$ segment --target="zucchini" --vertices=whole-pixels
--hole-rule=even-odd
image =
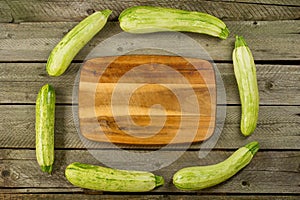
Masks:
[[[73,59],[82,48],[102,29],[106,23],[109,16],[113,11],[107,9],[102,11],[98,11],[87,17],[83,20],[64,36],[62,40],[56,45],[50,54],[46,66],[46,70],[50,76],[59,76],[64,73],[70,64]]]
[[[104,167],[87,164],[76,162],[71,164],[67,167],[65,171],[65,175],[68,181],[74,185],[83,188],[91,189],[96,190],[116,192],[143,192],[152,190],[156,187],[164,184],[164,180],[162,176],[157,176],[149,172],[137,171],[131,171],[115,169]]]
[[[47,84],[40,89],[37,97],[36,104],[36,122],[35,126],[36,132],[36,156],[38,163],[40,166],[42,171],[50,173],[52,172],[52,167],[54,160],[54,135],[55,113],[55,93],[54,89],[51,85]]]
[[[255,130],[258,118],[259,106],[259,96],[257,80],[256,73],[256,69],[254,61],[252,54],[243,37],[236,36],[235,47],[233,51],[233,56],[232,54],[233,61],[234,71],[238,86],[241,104],[241,110],[242,110],[240,127],[241,131],[244,136],[248,136],[252,134]]]
[[[251,160],[259,148],[258,142],[252,142],[240,148],[236,151],[228,158],[224,161],[214,165],[204,166],[197,166],[184,168],[175,173],[173,177],[173,182],[175,186],[179,189],[184,190],[198,190],[216,185],[228,179],[234,175],[240,170],[250,163]]]
[[[120,26],[124,31],[132,33],[147,33],[163,31],[179,31],[192,32],[206,34],[224,39],[228,38],[229,31],[224,22],[216,17],[205,13],[200,12],[190,11],[168,8],[149,6],[135,6],[127,9],[122,12],[119,17]]]

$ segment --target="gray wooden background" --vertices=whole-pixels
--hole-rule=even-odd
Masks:
[[[58,0],[43,1],[31,0],[27,1],[7,0],[0,0],[0,199],[167,199],[291,199],[297,199],[300,193],[300,64],[300,0],[216,0],[207,1],[190,0],[176,1],[164,0],[154,1],[146,0],[100,1]],[[82,189],[69,184],[64,175],[64,170],[67,165],[75,161],[101,165],[84,147],[75,128],[72,111],[72,92],[75,78],[83,60],[92,48],[107,38],[121,32],[116,18],[122,10],[133,5],[153,5],[205,12],[220,18],[228,25],[231,34],[227,40],[221,40],[204,35],[190,33],[186,34],[202,44],[216,63],[224,82],[227,98],[227,114],[223,131],[215,147],[205,159],[199,160],[197,156],[199,144],[193,145],[181,158],[171,165],[155,172],[166,177],[166,184],[148,193],[136,194],[127,193],[123,194],[103,192]],[[174,172],[184,166],[213,164],[224,160],[237,148],[253,140],[260,141],[261,148],[251,164],[231,179],[215,187],[195,192],[183,192],[173,187],[171,178]],[[252,51],[257,65],[257,73],[260,96],[260,108],[258,124],[255,133],[246,139],[239,131],[240,113],[240,104],[237,87],[234,76],[231,55],[236,34],[244,36]],[[63,76],[54,78],[48,76],[45,70],[45,64],[51,50],[64,35],[82,19],[96,10],[107,9],[114,10],[106,26],[76,57],[69,69]],[[55,138],[56,158],[53,175],[46,175],[41,172],[35,158],[35,100],[40,87],[47,82],[56,87],[57,95],[56,122]],[[157,147],[138,146],[126,146],[122,146],[133,151],[152,150]],[[103,150],[109,155],[109,150],[104,148]]]

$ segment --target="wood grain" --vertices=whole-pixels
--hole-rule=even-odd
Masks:
[[[300,54],[300,20],[300,0],[191,0],[175,1],[129,0],[119,1],[99,0],[93,1],[63,0],[38,1],[0,0],[0,199],[143,199],[252,199],[299,199],[299,176],[300,156],[299,152],[300,112],[299,102],[300,96],[300,70],[299,66]],[[66,164],[77,161],[100,164],[86,149],[79,137],[74,123],[72,102],[73,87],[77,85],[75,79],[82,62],[94,47],[105,40],[121,32],[117,20],[121,11],[133,5],[147,5],[145,4],[200,11],[212,14],[224,20],[231,32],[229,38],[223,41],[204,35],[188,33],[184,34],[202,46],[216,62],[226,88],[227,111],[225,125],[214,149],[205,159],[199,160],[198,155],[201,143],[194,144],[177,162],[156,172],[166,177],[166,185],[152,192],[140,194],[116,194],[77,188],[68,183],[63,175]],[[237,148],[253,140],[260,141],[261,149],[255,157],[252,163],[230,180],[216,187],[198,192],[181,192],[172,185],[171,180],[174,171],[184,166],[210,164],[222,161]],[[247,138],[243,137],[239,131],[240,115],[240,102],[231,62],[231,54],[234,44],[235,34],[244,36],[254,56],[257,66],[257,74],[259,83],[260,103],[259,123],[254,134]],[[49,77],[45,70],[45,64],[50,52],[63,36],[82,19],[97,10],[108,8],[114,10],[106,26],[76,57],[68,71],[61,77]],[[55,140],[56,158],[54,174],[50,176],[41,173],[35,158],[35,146],[34,115],[36,94],[44,83],[50,83],[54,85],[57,95],[56,124]],[[119,145],[120,148],[132,151],[158,150],[158,146]],[[145,49],[138,54],[170,54],[161,51]],[[112,149],[103,144],[101,148],[109,157]],[[176,45],[185,52],[190,52],[190,46]],[[125,53],[120,45],[116,51],[119,56]],[[89,141],[88,145],[95,148],[99,147],[96,142]],[[181,38],[168,38],[171,45]],[[117,160],[114,162],[124,166],[124,160]],[[180,146],[169,150],[174,151],[180,150]],[[138,40],[142,44],[147,44],[142,40]],[[79,103],[75,97],[74,104]]]
[[[107,141],[109,142],[122,144],[159,145],[197,142],[205,140],[211,136],[215,127],[216,91],[216,84],[214,68],[208,61],[197,59],[186,58],[175,56],[136,56],[133,55],[129,56],[93,58],[85,62],[81,68],[78,97],[78,108],[80,129],[82,134],[88,139],[103,142]],[[158,107],[152,107],[159,104],[164,108]]]
[[[232,61],[231,56],[235,40],[234,35],[240,35],[244,36],[253,54],[256,61],[268,61],[299,60],[300,56],[299,50],[300,44],[296,42],[300,39],[300,20],[292,21],[273,21],[269,22],[265,21],[252,22],[240,21],[236,22],[226,21],[231,33],[227,40],[223,40],[200,34],[188,33],[185,35],[196,41],[195,44],[199,43],[207,52],[211,56],[213,60],[222,61]],[[57,23],[32,23],[10,24],[4,23],[0,24],[0,62],[22,61],[31,62],[33,61],[45,62],[54,47],[70,29],[76,25],[76,23],[70,22],[61,22]],[[93,48],[105,40],[121,32],[119,25],[115,22],[110,22],[85,46],[75,58],[76,61],[82,61]],[[190,45],[187,46],[183,43],[179,45],[173,41],[181,41],[176,37],[165,38],[167,43],[169,39],[170,48],[180,48],[183,53],[190,54],[194,51]],[[132,37],[127,39],[128,45],[132,42],[137,42],[146,47],[149,46],[149,42],[142,36],[139,38]],[[160,51],[148,49],[143,49],[136,52],[131,52],[137,54],[164,54],[168,55],[166,51]],[[113,44],[119,48],[114,49],[116,55],[123,55],[126,53],[122,49],[127,46],[121,46],[119,40],[114,40]],[[155,45],[156,41],[158,45],[160,40],[150,42]],[[195,51],[200,51],[195,45]],[[191,55],[185,55],[188,57],[194,57]]]
[[[133,194],[105,194],[101,194],[101,192],[89,191],[84,191],[81,193],[76,192],[76,198],[80,199],[89,200],[96,200],[100,199],[107,200],[123,199],[142,200],[149,200],[147,199],[156,200],[166,199],[169,200],[180,200],[184,199],[191,200],[197,200],[200,198],[206,199],[223,200],[255,200],[259,199],[264,200],[297,200],[297,196],[283,195],[278,195],[274,196],[268,195],[253,195],[249,194],[245,196],[243,195],[214,195],[198,194],[188,195],[180,194],[176,195],[160,194],[155,194],[153,193],[140,196]],[[70,194],[71,192],[66,189],[66,194],[54,194],[50,193],[38,194],[0,194],[0,200],[5,200],[9,199],[14,200],[47,200],[51,199],[56,200],[74,200],[74,194]],[[42,191],[35,189],[16,189],[10,193],[18,193],[18,191]],[[48,191],[52,191],[50,188]]]
[[[14,18],[13,20],[13,17],[11,13],[11,10],[8,4],[3,0],[1,0],[0,3],[0,22],[5,22],[9,23],[13,22]]]
[[[137,5],[148,5],[168,7],[189,10],[204,12],[208,13],[225,20],[282,20],[299,19],[300,15],[299,13],[300,7],[299,2],[294,0],[276,1],[200,1],[196,0],[188,1],[166,1],[168,0],[156,1],[145,0],[133,1],[128,0],[122,1],[111,1],[107,0],[101,1],[81,1],[77,0],[73,1],[39,1],[35,0],[25,1],[19,1],[13,0],[11,1],[0,1],[0,8],[5,7],[6,8],[5,12],[0,12],[0,22],[4,22],[43,21],[79,21],[96,10],[111,9],[113,12],[109,20],[117,20],[119,14],[126,8]],[[11,17],[7,16],[9,13]]]
[[[81,64],[72,64],[63,76],[53,78],[48,76],[45,69],[45,63],[0,63],[0,103],[4,104],[7,103],[30,104],[35,103],[37,94],[41,86],[47,83],[51,84],[56,88],[57,103],[62,104],[78,104],[77,98],[73,98],[73,87],[78,85],[75,80],[81,66]],[[277,65],[267,64],[261,65],[257,64],[257,75],[261,105],[299,105],[300,93],[300,85],[296,83],[300,82],[300,69],[299,65]],[[239,96],[232,64],[217,63],[217,67],[221,75],[226,92],[226,100],[228,104],[240,104]]]
[[[240,193],[257,193],[276,193],[295,194],[299,193],[299,184],[300,178],[299,173],[300,153],[288,151],[282,152],[271,151],[269,152],[259,151],[248,166],[229,180],[217,186],[197,192],[200,193],[221,194]],[[2,175],[0,177],[0,187],[3,189],[8,189],[12,187],[24,188],[41,188],[45,187],[50,188],[69,188],[73,192],[77,191],[82,193],[83,189],[72,186],[64,176],[64,171],[67,165],[76,161],[86,163],[101,165],[89,152],[82,150],[55,150],[56,160],[52,175],[46,175],[40,170],[36,160],[34,150],[22,150],[0,149],[0,159],[1,157],[0,170]],[[223,160],[233,153],[231,151],[211,151],[204,159],[198,159],[198,152],[188,151],[184,155],[171,165],[155,172],[156,174],[164,176],[165,180],[165,185],[156,189],[152,192],[182,192],[176,189],[172,183],[172,177],[175,172],[180,169],[187,166],[204,165],[214,164]],[[115,164],[123,168],[134,166],[136,163],[129,163],[124,159],[116,159]],[[107,150],[107,156],[110,156],[110,150]]]
[[[217,149],[232,149],[237,148],[247,142],[255,140],[259,141],[262,149],[293,150],[299,150],[299,138],[300,106],[261,106],[260,108],[258,124],[255,132],[250,137],[246,138],[240,133],[240,106],[227,106],[227,113],[224,127],[215,147]],[[34,127],[35,115],[35,105],[0,105],[0,148],[35,148],[35,131]],[[56,113],[55,142],[55,148],[74,149],[85,149],[86,147],[80,138],[76,129],[71,106],[56,106]],[[158,147],[127,145],[120,145],[119,148],[132,149],[158,149]],[[91,148],[99,147],[98,143],[90,142],[86,145]],[[201,143],[191,146],[192,149],[199,150]],[[101,148],[106,149],[111,147],[100,143]]]

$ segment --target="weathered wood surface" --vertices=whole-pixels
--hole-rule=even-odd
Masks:
[[[0,0],[0,199],[142,199],[295,199],[299,199],[300,165],[299,143],[300,103],[300,68],[299,64],[300,56],[300,12],[300,0],[231,0],[153,1],[145,0],[133,1],[129,0],[121,1],[75,1],[36,1]],[[227,112],[225,124],[221,135],[213,150],[202,160],[198,160],[198,153],[202,143],[194,144],[177,162],[156,172],[166,178],[166,185],[150,193],[136,194],[117,194],[81,189],[73,186],[66,181],[63,173],[67,164],[77,161],[100,164],[86,149],[79,136],[75,127],[72,110],[72,103],[78,104],[76,97],[72,102],[73,87],[77,85],[74,81],[83,60],[94,47],[109,38],[121,32],[117,18],[121,11],[133,5],[146,5],[146,4],[207,12],[224,20],[231,32],[227,41],[205,35],[187,33],[186,35],[201,45],[215,61],[223,79],[226,91]],[[178,168],[198,164],[212,164],[223,160],[237,148],[253,140],[260,141],[261,148],[250,165],[228,181],[215,187],[198,192],[183,192],[176,189],[171,182],[172,175]],[[258,124],[255,133],[246,139],[239,131],[240,115],[240,104],[237,86],[233,73],[231,56],[235,34],[244,36],[251,49],[257,64],[257,72],[260,97],[260,111]],[[107,25],[76,57],[74,63],[62,77],[49,77],[45,70],[45,63],[51,50],[65,34],[81,20],[96,10],[108,8],[114,10]],[[35,145],[34,117],[36,94],[44,83],[53,83],[57,93],[56,128],[55,137],[56,159],[53,176],[42,174],[36,162],[34,149]],[[133,150],[154,150],[160,147],[151,146],[119,145],[123,148]],[[160,51],[145,49],[136,53],[144,54],[163,54]],[[185,52],[191,52],[190,46],[178,45]],[[109,146],[102,145],[103,150],[110,156]],[[181,38],[168,38],[171,44]],[[115,52],[120,55],[124,53],[120,47]],[[135,38],[139,42],[147,46],[142,39]],[[90,142],[89,147],[97,147],[94,142]],[[176,147],[171,151],[177,151],[181,148]],[[124,165],[121,159],[117,164]],[[115,41],[114,45],[118,45],[120,41]]]
[[[232,61],[231,57],[236,34],[244,36],[251,50],[256,61],[294,60],[300,60],[300,43],[295,42],[300,40],[300,20],[295,20],[291,21],[261,21],[255,22],[239,21],[235,22],[231,21],[226,21],[231,32],[229,39],[223,40],[205,35],[191,33],[185,34],[194,40],[204,48],[213,60],[222,61]],[[14,24],[4,23],[0,24],[0,62],[33,61],[45,62],[53,48],[62,38],[76,23],[72,22],[63,22],[51,23],[48,22],[44,23],[28,23]],[[76,61],[84,60],[90,51],[97,45],[109,38],[121,32],[118,22],[109,22],[80,52],[75,58]],[[180,48],[182,52],[189,54],[194,51],[189,44],[183,43],[179,44],[174,42],[180,42],[180,38],[176,36],[164,37],[165,43],[169,40],[170,48],[176,49]],[[131,41],[149,48],[149,42],[155,46],[155,42],[160,43],[159,40],[155,41],[151,41],[145,40],[144,36],[127,37],[127,48]],[[115,39],[112,44],[119,47],[114,51],[115,55],[121,55],[127,52],[121,51],[124,46],[119,44],[122,39]],[[145,49],[137,52],[150,54],[157,53],[161,54],[161,51],[158,52],[154,50]],[[199,47],[195,46],[195,51],[199,51]]]
[[[224,195],[212,195],[202,194],[186,195],[182,194],[178,195],[158,194],[157,195],[153,194],[142,195],[114,194],[99,194],[99,192],[94,192],[90,194],[88,192],[84,192],[88,194],[76,193],[76,198],[81,199],[87,200],[88,199],[93,200],[97,200],[101,199],[106,200],[113,200],[117,199],[128,200],[126,199],[135,200],[146,200],[150,199],[155,200],[165,199],[170,200],[180,200],[184,199],[191,200],[205,199],[226,200],[255,200],[259,199],[264,200],[298,200],[298,197],[294,196],[284,195],[277,196],[255,195],[250,194],[246,195],[232,195],[228,194]],[[0,194],[0,200],[32,200],[74,200],[74,194]],[[16,189],[16,191],[26,191],[29,189]]]
[[[267,1],[263,0],[257,1],[203,1],[196,0],[188,1],[171,1],[163,0],[158,2],[146,0],[132,1],[127,0],[123,1],[111,1],[107,0],[101,1],[81,1],[77,0],[73,1],[39,1],[35,0],[25,1],[20,1],[13,0],[9,1],[0,1],[0,7],[6,9],[0,13],[0,22],[45,21],[79,21],[96,10],[111,9],[113,12],[109,20],[117,20],[119,14],[126,8],[137,5],[151,5],[167,7],[204,12],[214,15],[224,20],[276,20],[299,19],[300,15],[300,3],[296,0],[274,1]]]
[[[75,79],[80,70],[81,64],[72,64],[64,75],[59,77],[49,77],[45,69],[45,63],[0,63],[0,103],[4,104],[8,103],[11,104],[30,104],[35,103],[37,94],[41,86],[47,83],[51,84],[56,88],[57,103],[62,104],[77,104],[77,97],[73,103],[73,87],[77,88],[78,85]],[[300,93],[300,85],[298,84],[300,80],[300,65],[289,65],[257,64],[257,75],[261,105],[299,105]],[[238,92],[232,64],[216,63],[217,67],[221,75],[226,92],[226,100],[228,104],[240,104]]]
[[[227,106],[227,114],[224,127],[216,145],[215,148],[220,149],[233,149],[241,146],[248,142],[255,140],[259,141],[262,149],[268,150],[273,149],[299,150],[299,144],[300,106],[261,106],[260,109],[258,124],[255,132],[251,137],[246,138],[241,134],[239,129],[240,117],[240,106]],[[0,148],[35,148],[35,131],[34,127],[35,115],[35,105],[0,105]],[[86,148],[85,147],[81,140],[75,127],[71,106],[57,106],[56,111],[55,148],[78,149]],[[121,147],[133,149],[148,148],[156,149],[159,147],[133,146],[126,146],[121,146]],[[199,149],[200,143],[190,147],[194,149]],[[93,147],[96,145],[93,142],[89,143],[89,147]],[[102,144],[103,148],[109,148],[109,146]]]
[[[286,151],[282,152],[270,151],[262,151],[257,153],[249,165],[229,180],[217,186],[199,191],[197,193],[236,193],[284,193],[295,194],[299,192],[299,186],[300,178],[299,174],[300,156],[300,152]],[[34,150],[12,150],[2,149],[0,156],[1,160],[0,167],[1,174],[0,179],[0,187],[4,189],[9,189],[13,187],[24,188],[70,188],[72,192],[76,191],[81,192],[83,189],[75,187],[68,182],[64,175],[64,171],[67,165],[73,162],[79,162],[102,165],[89,152],[82,150],[55,150],[56,163],[55,161],[52,175],[47,175],[40,170],[36,160]],[[183,167],[189,166],[214,164],[223,160],[233,153],[230,151],[211,151],[208,156],[202,159],[198,159],[198,153],[193,151],[187,151],[177,161],[166,167],[155,171],[156,174],[165,176],[165,185],[156,189],[152,192],[181,192],[172,183],[172,177],[175,172]],[[116,159],[114,164],[118,165],[123,168],[131,167],[135,165],[134,163],[129,163],[125,157],[124,159]],[[161,152],[163,157],[168,152]],[[106,156],[110,156],[109,149]]]

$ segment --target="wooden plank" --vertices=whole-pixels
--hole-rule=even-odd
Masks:
[[[251,136],[246,138],[241,134],[239,129],[240,119],[240,106],[228,106],[226,120],[221,134],[214,148],[221,149],[233,149],[253,140],[259,141],[262,149],[299,149],[299,128],[300,106],[261,106],[260,108],[258,124],[256,130]],[[0,105],[0,148],[35,148],[35,129],[34,125],[35,117],[35,105]],[[72,110],[72,106],[56,106],[56,113],[55,146],[55,148],[66,148],[70,149],[79,148],[86,148],[85,143],[82,142],[75,127]],[[120,148],[138,149],[142,148],[147,149],[157,149],[161,147],[151,146],[121,145]],[[99,147],[106,149],[111,147],[103,143],[98,143],[90,142],[86,144],[91,148]],[[191,147],[192,149],[199,150],[201,143],[197,143]]]
[[[290,6],[288,5],[293,6],[300,6],[300,2],[296,0],[221,0],[226,2],[241,3],[245,3],[260,4],[265,5],[263,4],[271,5],[275,5]],[[219,0],[212,0],[215,1],[221,1]]]
[[[273,62],[277,60],[299,60],[300,56],[299,50],[300,44],[295,42],[300,39],[300,20],[292,21],[274,21],[270,22],[264,21],[259,21],[254,23],[250,21],[234,22],[230,21],[226,21],[231,32],[229,39],[223,40],[205,35],[190,33],[184,34],[189,38],[193,39],[196,42],[194,47],[178,40],[178,36],[172,35],[164,35],[164,40],[170,44],[168,48],[179,49],[187,57],[193,57],[194,53],[200,51],[197,43],[199,43],[211,57],[213,60],[224,61],[232,61],[231,57],[235,39],[233,35],[243,35],[250,47],[256,61],[267,61],[271,60]],[[32,23],[10,24],[4,23],[0,24],[0,62],[23,61],[46,61],[51,51],[54,47],[62,38],[76,23],[70,22],[55,23]],[[123,44],[121,39],[116,39],[117,35],[111,44],[117,47],[113,53],[106,53],[109,55],[121,55],[127,53],[121,50],[126,49],[131,43],[135,43],[145,47],[145,48],[138,51],[134,51],[135,54],[170,54],[165,51],[149,50],[149,41],[145,39],[144,34],[137,37],[130,37],[126,38],[127,43]],[[121,30],[117,22],[109,22],[102,31],[85,46],[75,58],[75,60],[84,60],[90,51],[96,46],[105,40],[121,32]],[[151,44],[158,46],[161,40],[159,39],[156,41],[151,39]]]
[[[13,18],[10,7],[9,6],[5,0],[0,0],[0,22],[6,22],[10,23],[13,22]]]
[[[110,9],[114,11],[110,19],[112,20],[116,20],[121,11],[129,7],[137,5],[148,5],[168,7],[180,9],[190,10],[204,12],[214,15],[222,19],[231,20],[276,20],[299,19],[299,3],[295,0],[286,0],[281,2],[263,1],[257,1],[253,2],[247,1],[199,1],[195,0],[189,1],[169,1],[165,0],[157,1],[142,0],[136,1],[125,0],[125,1],[112,2],[108,0],[100,1],[60,1],[39,1],[35,0],[25,1],[0,1],[0,7],[9,7],[9,10],[5,10],[2,15],[0,15],[1,22],[8,22],[12,20],[7,17],[7,13],[11,13],[14,22],[31,21],[79,21],[96,10]]]
[[[287,105],[285,99],[288,98],[293,101],[297,105],[300,97],[296,95],[299,91],[300,88],[295,83],[300,81],[300,66],[282,65],[262,65],[256,64],[257,72],[257,77],[259,90],[260,100],[260,105]],[[226,93],[227,103],[230,104],[240,104],[238,91],[234,74],[233,73],[233,68],[232,64],[217,64],[220,73],[223,81]],[[294,91],[289,94],[285,93],[290,89]]]
[[[64,75],[57,77],[49,77],[45,69],[45,63],[0,63],[0,103],[35,103],[37,94],[41,86],[47,83],[51,84],[55,87],[57,96],[57,103],[64,103],[71,104],[72,102],[78,104],[77,99],[72,97],[74,85],[79,85],[75,82],[75,78],[82,64],[72,64]],[[300,82],[300,69],[299,65],[263,65],[257,64],[257,75],[260,97],[260,105],[299,105],[300,91],[300,85],[296,83]],[[226,92],[226,100],[228,104],[240,104],[239,96],[232,64],[228,64],[216,63],[217,66],[222,78]]]
[[[300,152],[286,151],[282,152],[272,151],[259,151],[248,166],[229,180],[217,186],[199,191],[197,193],[208,193],[212,194],[217,193],[236,193],[248,193],[253,194],[266,193],[299,194],[299,184],[300,178],[299,174]],[[22,150],[0,149],[0,155],[1,159],[0,168],[1,173],[0,180],[0,184],[1,188],[52,188],[69,188],[75,191],[82,192],[83,190],[72,185],[67,181],[64,175],[64,171],[67,165],[73,162],[80,162],[101,165],[89,152],[82,150],[56,150],[56,160],[52,175],[47,175],[40,170],[36,160],[34,150]],[[172,177],[175,172],[180,169],[187,166],[206,165],[217,163],[225,159],[232,154],[232,151],[212,151],[203,159],[198,159],[198,153],[193,151],[189,151],[169,166],[158,170],[153,173],[164,176],[165,180],[165,185],[156,189],[152,192],[169,192],[167,193],[182,192],[176,189],[172,183]],[[115,159],[115,166],[119,166],[122,168],[127,168],[124,166],[135,166],[135,163],[130,163],[125,159]],[[107,150],[106,156],[111,156],[110,150]],[[162,157],[166,153],[162,151]]]
[[[72,103],[72,97],[73,87],[75,84],[75,78],[80,67],[80,64],[73,64],[69,67],[68,72],[64,75],[58,78],[54,77],[50,77],[47,73],[45,69],[45,63],[0,63],[0,88],[1,86],[0,95],[0,103],[35,103],[37,95],[40,89],[44,84],[48,83],[54,86],[56,94],[57,103]]]
[[[9,199],[13,200],[17,199],[24,200],[28,199],[33,200],[74,200],[72,199],[96,200],[100,199],[107,200],[123,199],[142,200],[146,200],[150,199],[155,200],[165,199],[170,200],[180,200],[184,199],[191,200],[195,200],[201,198],[205,199],[224,200],[255,200],[259,199],[264,200],[295,200],[299,198],[295,195],[296,196],[272,195],[245,195],[247,196],[239,195],[205,195],[201,194],[197,195],[191,194],[193,195],[186,195],[182,194],[176,195],[170,195],[166,194],[162,195],[158,194],[157,195],[153,194],[139,195],[126,194],[128,195],[120,194],[97,194],[100,192],[94,192],[91,194],[0,194],[0,200],[5,200]]]

